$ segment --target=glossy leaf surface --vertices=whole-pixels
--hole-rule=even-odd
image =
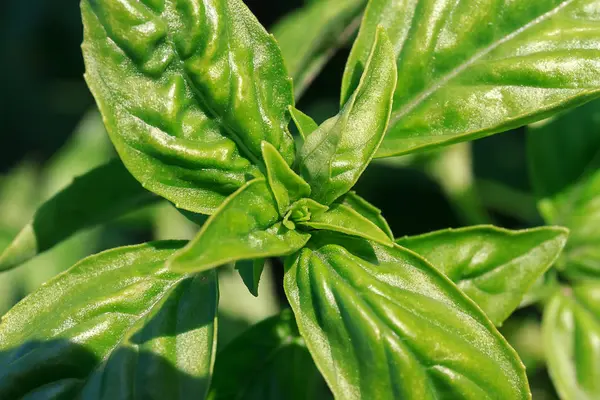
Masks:
[[[262,27],[241,0],[140,1],[134,0],[83,0],[82,7],[85,35],[83,50],[86,66],[86,78],[104,118],[107,129],[121,157],[129,170],[148,189],[168,199],[180,208],[199,213],[212,214],[227,196],[260,173],[256,166],[260,161],[262,140],[273,144],[290,165],[294,158],[293,138],[287,132],[288,106],[293,104],[292,86],[279,49],[274,39]]]
[[[284,399],[297,400],[314,400],[328,398],[323,380],[312,359],[298,331],[293,313],[289,309],[276,316],[268,319],[252,327],[219,353],[216,361],[213,381],[208,399],[213,400],[237,399],[276,400]]]
[[[368,58],[378,24],[385,27],[393,44],[398,65],[398,80],[389,130],[377,156],[392,156],[477,138],[508,130],[546,117],[553,112],[578,105],[600,95],[600,26],[598,22],[598,0],[517,0],[513,1],[479,0],[454,1],[448,0],[371,0],[345,71],[342,93],[342,102],[350,98]]]
[[[172,258],[169,263],[169,268],[176,271],[197,272],[213,268],[226,263],[242,260],[288,255],[302,248],[310,238],[310,234],[305,234],[289,229],[283,225],[275,201],[265,180],[261,178],[250,182],[240,189],[226,200],[220,208],[205,224],[194,240]]]
[[[340,203],[351,208],[364,217],[368,219],[389,236],[387,237],[393,238],[393,234],[387,222],[383,217],[380,209],[371,204],[361,197],[354,191],[350,191],[339,200]]]
[[[564,253],[559,263],[559,267],[566,268],[566,273],[573,277],[600,277],[600,115],[600,103],[596,101],[558,117],[546,123],[528,128],[528,143],[531,177],[539,199],[539,208],[547,223],[556,224],[568,227],[571,233]]]
[[[517,308],[528,291],[534,284],[554,263],[567,241],[568,231],[560,228],[541,228],[518,231],[511,231],[489,226],[479,226],[453,230],[444,230],[423,235],[398,239],[396,243],[413,251],[427,259],[431,264],[448,277],[468,296],[478,304],[494,324],[499,325]]]
[[[244,283],[252,295],[258,298],[258,290],[260,281],[265,265],[265,259],[257,259],[253,260],[245,260],[237,262],[235,267],[238,271]]]
[[[286,261],[285,290],[297,318],[299,328],[318,366],[336,397],[342,399],[484,399],[530,399],[524,368],[516,354],[481,311],[450,281],[419,256],[400,247],[388,248],[357,239],[336,238],[330,234],[312,238],[311,245]]]
[[[156,242],[143,245],[116,249],[85,259],[26,298],[2,318],[0,326],[0,399],[31,398],[136,399],[158,398],[181,399],[202,398],[208,389],[214,356],[218,291],[214,271],[191,278],[165,270],[165,260],[184,243],[180,242]]]
[[[300,171],[312,188],[312,198],[323,204],[328,205],[351,189],[371,160],[382,140],[386,129],[391,109],[393,92],[396,80],[396,69],[393,59],[393,48],[384,31],[380,29],[364,73],[357,89],[337,116],[325,121],[317,130],[307,137],[300,153]]]
[[[590,400],[600,398],[600,348],[597,344],[600,340],[600,284],[596,282],[589,282],[574,287],[571,294],[557,294],[545,309],[543,325],[544,343],[549,371],[555,386],[563,400]]]
[[[156,196],[144,189],[129,173],[120,161],[116,160],[99,167],[77,178],[73,182],[47,201],[38,209],[30,223],[24,227],[8,247],[0,253],[0,271],[11,269],[60,243],[76,233],[106,222],[158,200]]]
[[[360,15],[366,3],[366,0],[321,0],[305,6],[285,17],[272,29],[274,35],[281,49],[290,74],[294,81],[294,90],[296,98],[301,97],[304,92],[329,59],[334,55],[338,47],[344,44],[358,29],[360,21]]]
[[[292,119],[300,134],[303,139],[304,139],[313,132],[318,129],[318,126],[314,120],[309,116],[305,114],[301,111],[293,107],[290,107],[290,112]]]
[[[263,142],[262,150],[267,172],[267,177],[270,188],[277,203],[280,215],[284,216],[290,205],[295,202],[310,195],[311,191],[309,184],[293,171],[273,146],[267,142]]]

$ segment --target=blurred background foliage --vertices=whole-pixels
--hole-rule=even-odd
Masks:
[[[114,153],[83,77],[83,63],[80,50],[82,34],[78,0],[65,0],[58,4],[41,0],[1,0],[0,5],[0,121],[3,131],[0,137],[0,251],[32,217],[37,206],[82,173],[109,160]],[[423,154],[374,161],[356,186],[357,192],[382,209],[396,236],[411,235],[444,228],[487,223],[514,229],[543,225],[529,178],[525,128],[473,142]],[[87,255],[112,247],[159,239],[186,239],[193,236],[197,228],[167,204],[159,204],[73,238],[21,267],[0,275],[0,315],[29,292]],[[274,262],[261,282],[259,299],[250,295],[230,266],[220,270],[221,295],[220,346],[224,345],[251,324],[275,314],[287,303],[278,287],[282,276],[281,266]],[[501,329],[519,352],[528,368],[535,399],[552,399],[556,397],[546,373],[540,337],[540,309],[534,305],[520,309]],[[342,75],[349,48],[346,44],[333,55],[320,74],[306,90],[298,104],[299,108],[320,122],[337,113]],[[303,5],[303,0],[272,1],[246,0],[247,4],[269,30],[276,21]]]

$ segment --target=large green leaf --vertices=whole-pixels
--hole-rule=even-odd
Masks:
[[[82,10],[85,32],[83,50],[86,66],[86,79],[104,117],[107,129],[120,155],[131,172],[145,187],[175,203],[178,208],[200,213],[212,214],[227,196],[239,188],[254,175],[261,175],[256,165],[260,161],[262,140],[272,143],[290,165],[294,158],[293,140],[287,131],[289,116],[286,108],[293,103],[292,84],[286,72],[282,56],[274,38],[265,31],[241,0],[140,1],[136,0],[82,0]]]
[[[392,104],[392,97],[396,81],[396,67],[393,61],[393,48],[384,30],[379,30],[363,75],[357,88],[338,115],[326,121],[314,132],[307,137],[300,153],[300,171],[312,188],[312,198],[323,204],[328,205],[351,189],[371,160],[383,139],[387,126]]]
[[[365,66],[378,24],[386,28],[395,49],[399,76],[389,130],[377,156],[391,156],[481,137],[513,128],[541,119],[556,111],[578,105],[600,95],[600,26],[598,22],[598,0],[516,0],[510,1],[488,0],[370,0],[359,34],[349,59],[343,81],[342,103],[350,97]]]
[[[296,251],[303,247],[311,236],[292,230],[283,225],[273,196],[264,178],[260,178],[250,182],[228,198],[216,213],[209,218],[194,240],[172,258],[169,263],[170,268],[177,271],[197,272],[235,261],[287,255]]]
[[[314,236],[310,245],[286,262],[285,289],[297,319],[299,328],[317,364],[337,398],[344,399],[503,399],[530,399],[524,367],[516,354],[478,307],[470,300],[447,278],[416,254],[399,247],[389,248],[357,239],[335,238],[331,235]]]
[[[237,399],[277,400],[285,399],[294,400],[314,400],[326,398],[326,387],[298,331],[293,314],[289,309],[256,325],[244,333],[218,354],[215,366],[213,381],[208,399],[213,400]]]
[[[351,38],[358,29],[360,21],[360,15],[366,3],[366,0],[319,0],[291,13],[273,27],[272,31],[279,44],[290,74],[294,81],[294,90],[296,98],[300,98],[304,92],[338,48]]]
[[[22,301],[3,317],[0,326],[0,399],[30,398],[137,399],[160,398],[179,399],[202,398],[208,389],[214,356],[218,291],[214,272],[193,276],[178,274],[165,270],[165,260],[184,242],[157,242],[113,250],[86,259],[52,280]]]
[[[596,282],[589,282],[574,287],[571,293],[556,294],[544,311],[543,329],[544,343],[550,375],[562,399],[567,400],[590,400],[600,398],[600,341],[600,284]]]
[[[566,268],[566,273],[573,277],[600,276],[600,102],[592,102],[581,108],[560,116],[550,121],[528,129],[528,145],[531,177],[539,199],[539,208],[547,223],[567,226],[571,233],[564,254],[559,263],[560,268]]]
[[[158,198],[146,190],[132,177],[119,160],[115,160],[107,164],[97,168],[78,178],[42,205],[36,212],[31,222],[25,226],[8,247],[0,253],[0,271],[11,269],[62,242],[74,234],[83,230],[103,223],[137,209],[142,206],[158,200]]]
[[[490,226],[477,226],[455,230],[449,229],[413,237],[405,237],[397,240],[398,244],[415,252],[427,259],[431,264],[448,277],[468,296],[478,304],[494,324],[501,325],[519,305],[528,291],[534,284],[553,264],[560,254],[567,240],[568,230],[561,228],[546,227],[519,231],[511,231]]]

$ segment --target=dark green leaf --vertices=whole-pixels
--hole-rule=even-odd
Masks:
[[[30,223],[24,227],[13,241],[0,255],[0,271],[11,269],[58,244],[74,234],[83,230],[103,223],[137,209],[159,199],[151,193],[145,190],[129,173],[120,161],[116,160],[99,167],[76,179],[72,183],[43,204],[37,211]]]
[[[208,389],[214,356],[218,291],[214,271],[193,278],[165,270],[165,261],[183,242],[157,242],[108,251],[86,259],[52,280],[21,302],[2,318],[0,325],[0,399],[38,398],[130,399],[164,398],[173,399],[203,398]]]
[[[292,119],[300,134],[303,140],[313,132],[318,129],[318,126],[314,120],[310,117],[294,107],[290,107],[290,112]]]
[[[267,141],[274,145],[290,165],[294,159],[293,139],[286,130],[289,120],[287,109],[294,102],[291,82],[286,72],[282,56],[274,38],[265,31],[241,0],[219,1],[215,0],[159,1],[143,0],[82,0],[82,9],[85,32],[83,50],[86,66],[86,79],[103,115],[107,129],[120,155],[131,172],[145,187],[175,203],[177,207],[194,212],[212,214],[225,198],[260,173],[256,166],[261,156],[261,141]]]
[[[289,309],[276,316],[268,319],[252,327],[218,354],[210,393],[208,399],[213,400],[239,399],[276,400],[314,400],[327,398],[322,393],[327,393],[324,382],[299,334],[293,314]]]
[[[535,127],[530,127],[528,133],[528,145],[532,180],[540,201],[539,208],[547,223],[567,226],[571,233],[563,256],[559,262],[559,266],[566,269],[566,273],[572,277],[600,276],[600,102],[593,102],[579,109],[560,116],[553,120]]]
[[[600,398],[600,341],[600,285],[597,281],[574,286],[572,293],[556,294],[544,311],[543,330],[547,361],[551,377],[562,399],[567,400],[590,400]]]
[[[311,192],[310,185],[294,172],[272,145],[267,142],[263,142],[262,150],[267,172],[268,183],[271,190],[277,203],[280,215],[284,216],[290,205],[296,201],[309,196]]]
[[[557,111],[579,105],[600,95],[600,27],[598,23],[597,0],[520,0],[508,1],[486,0],[425,0],[411,1],[389,0],[370,0],[360,31],[347,65],[343,83],[342,102],[350,98],[365,65],[379,24],[386,28],[395,50],[399,76],[389,130],[377,156],[391,156],[477,138],[508,130],[544,118]]]
[[[419,256],[400,247],[390,248],[348,237],[335,239],[330,235],[314,236],[311,245],[286,261],[285,289],[298,321],[299,328],[318,366],[336,397],[342,399],[484,399],[531,399],[524,367],[513,350],[479,308],[450,281]]]
[[[567,241],[568,231],[562,228],[545,227],[520,231],[511,231],[491,226],[476,226],[456,230],[450,229],[413,237],[407,237],[396,240],[398,244],[415,252],[427,259],[431,264],[448,277],[468,296],[478,304],[494,324],[498,326],[518,307],[527,292],[534,284],[555,262]]]
[[[306,89],[327,62],[335,53],[338,48],[347,42],[358,29],[360,21],[360,15],[367,0],[320,0],[291,13],[277,24],[272,31],[279,44],[289,71],[294,81],[296,99],[300,98]]]
[[[176,271],[197,272],[216,267],[220,265],[241,260],[288,255],[302,248],[311,236],[291,230],[283,225],[273,196],[265,180],[261,178],[249,182],[226,200],[215,214],[210,217],[194,240],[172,258],[169,263],[169,267]]]
[[[265,265],[265,259],[257,259],[253,260],[244,260],[237,262],[235,267],[238,271],[244,283],[252,295],[258,298],[258,289],[260,281],[261,276],[263,272]]]
[[[393,234],[387,222],[381,214],[381,210],[371,204],[357,194],[352,190],[338,200],[340,203],[351,208],[364,217],[368,219],[391,238],[393,239]]]
[[[391,110],[393,92],[396,80],[396,68],[393,58],[393,49],[385,31],[380,29],[374,44],[364,73],[357,89],[337,116],[326,121],[314,132],[307,137],[300,153],[300,170],[312,189],[312,198],[323,204],[328,205],[351,189],[371,160],[383,139]]]

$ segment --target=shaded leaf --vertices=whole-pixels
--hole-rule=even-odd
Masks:
[[[244,260],[237,262],[235,267],[238,271],[244,283],[252,295],[258,298],[258,289],[260,281],[265,265],[265,259],[257,259],[253,260]]]
[[[368,219],[391,238],[393,239],[393,234],[387,222],[381,214],[381,210],[376,207],[361,197],[355,191],[351,191],[340,198],[339,202],[344,205],[350,207],[364,217]]]

